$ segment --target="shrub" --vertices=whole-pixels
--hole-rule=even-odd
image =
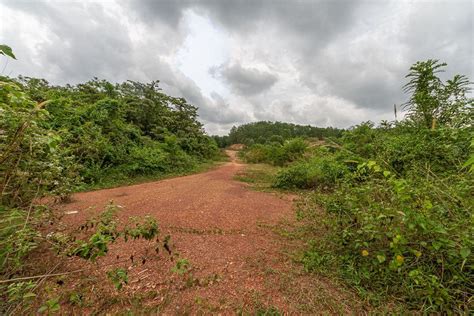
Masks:
[[[269,147],[266,145],[257,144],[250,147],[246,150],[246,151],[242,153],[245,161],[251,163],[256,163],[269,162]]]
[[[138,174],[151,174],[159,172],[165,172],[169,171],[169,158],[167,153],[157,144],[149,144],[148,146],[144,146],[140,147],[137,146],[132,148],[130,154],[130,162],[128,167],[128,171],[131,175]]]
[[[427,172],[424,177],[398,178],[374,162],[359,165],[359,170],[353,176],[353,180],[341,182],[335,191],[331,194],[318,193],[315,200],[327,210],[328,218],[326,224],[330,232],[308,251],[304,261],[308,270],[320,269],[320,265],[338,263],[341,274],[351,283],[360,289],[396,297],[413,308],[424,306],[424,311],[434,312],[451,310],[467,311],[469,303],[469,296],[466,291],[473,276],[472,272],[473,262],[472,258],[474,226],[472,224],[472,207],[474,200],[470,192],[474,183],[472,176],[460,174],[443,179]],[[319,261],[313,258],[325,258]]]
[[[385,162],[388,166],[401,175],[413,172],[417,172],[428,164],[431,171],[440,174],[448,174],[459,171],[460,166],[467,158],[469,151],[469,144],[473,134],[469,129],[448,129],[442,128],[434,130],[418,129],[407,129],[403,127],[399,127],[387,132],[379,133],[377,144],[377,154],[373,157],[378,159],[380,163]]]
[[[282,188],[286,189],[299,188],[303,189],[310,188],[314,187],[316,185],[315,180],[314,170],[310,169],[310,165],[307,163],[298,163],[281,170],[278,172],[276,176],[272,185],[277,188]]]
[[[120,84],[112,84],[106,81],[95,79],[85,83],[67,87],[50,86],[46,80],[22,77],[17,80],[7,79],[24,95],[34,99],[29,102],[33,105],[47,100],[41,112],[49,118],[41,121],[41,127],[61,138],[61,147],[56,151],[73,158],[68,163],[74,165],[75,171],[79,172],[86,185],[108,182],[108,178],[113,177],[117,179],[150,173],[171,173],[193,169],[196,163],[217,157],[218,153],[216,142],[205,134],[197,118],[197,108],[189,104],[183,98],[174,98],[161,92],[156,82],[145,84],[130,81]]]
[[[77,179],[69,153],[61,150],[63,139],[56,133],[44,128],[49,117],[49,113],[44,110],[44,103],[37,104],[24,93],[19,85],[12,82],[0,81],[0,190],[2,194],[0,200],[0,237],[2,241],[0,248],[0,274],[5,277],[21,271],[23,260],[30,252],[37,247],[40,235],[35,226],[41,221],[39,216],[45,209],[34,204],[35,200],[40,199],[48,194],[53,194],[60,198],[66,198]]]
[[[306,150],[308,146],[304,140],[300,138],[297,138],[286,141],[279,152],[276,152],[273,158],[274,164],[281,165],[285,163],[294,161],[302,157]]]
[[[307,144],[302,138],[296,138],[287,141],[282,145],[279,143],[272,143],[264,145],[260,144],[256,144],[249,147],[242,154],[245,161],[251,163],[269,163],[280,166],[290,162],[294,161],[303,156],[307,148]]]
[[[279,188],[297,188],[306,189],[320,187],[318,188],[328,189],[332,188],[345,177],[349,170],[347,166],[339,160],[342,158],[338,155],[331,154],[328,150],[322,149],[318,149],[309,160],[299,161],[279,171],[274,180],[273,186]]]

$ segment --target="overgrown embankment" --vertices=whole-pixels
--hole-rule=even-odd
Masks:
[[[119,84],[112,84],[106,81],[94,80],[73,86],[52,86],[42,79],[24,78],[15,79],[0,77],[0,200],[0,274],[3,279],[16,279],[31,273],[32,267],[26,264],[25,260],[31,252],[41,246],[58,247],[43,232],[45,224],[53,224],[55,218],[48,208],[37,203],[44,197],[67,202],[73,191],[116,185],[136,179],[152,179],[195,171],[220,156],[216,143],[204,133],[201,123],[197,119],[197,109],[181,98],[175,98],[162,93],[156,81],[146,84],[130,81]],[[88,261],[97,253],[103,255],[107,249],[107,245],[120,236],[106,229],[106,234],[98,233],[91,236],[79,246],[76,241],[63,237],[59,249],[67,249],[77,247],[78,251],[66,252],[70,255],[80,255]],[[0,295],[5,303],[0,306],[0,310],[8,312],[34,297],[38,287],[35,281],[2,283]]]
[[[326,139],[325,145],[306,148],[302,146],[292,147],[302,140],[291,140],[281,144],[277,142],[250,146],[242,154],[244,161],[284,166],[271,177],[272,187],[290,190],[305,190],[298,205],[298,215],[309,233],[303,237],[309,241],[301,260],[308,271],[341,278],[356,289],[361,296],[376,305],[382,306],[395,302],[398,309],[425,312],[448,312],[465,313],[473,308],[472,295],[474,291],[473,276],[474,225],[473,218],[474,161],[473,120],[473,99],[468,96],[469,82],[464,76],[456,76],[444,83],[435,75],[443,65],[434,60],[415,64],[408,75],[409,81],[405,88],[411,94],[406,106],[408,113],[407,119],[400,122],[382,122],[377,128],[372,122],[363,123],[344,132],[341,138]]]

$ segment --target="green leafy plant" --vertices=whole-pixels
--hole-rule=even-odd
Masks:
[[[120,232],[117,229],[117,223],[116,218],[117,207],[112,203],[110,203],[104,212],[100,214],[98,218],[87,223],[83,226],[86,230],[90,226],[95,228],[95,232],[91,235],[87,241],[77,240],[74,247],[67,253],[70,255],[74,255],[86,259],[94,261],[99,257],[105,255],[108,251],[108,245],[116,240],[120,236]]]
[[[471,141],[470,147],[471,149],[471,154],[469,158],[465,163],[463,166],[464,168],[468,168],[469,172],[474,172],[474,136]]]
[[[474,232],[472,222],[472,190],[474,179],[462,165],[469,155],[469,130],[447,130],[440,128],[426,136],[425,131],[400,125],[387,129],[375,129],[361,133],[360,128],[345,134],[340,148],[334,152],[325,154],[324,159],[344,162],[347,167],[345,174],[335,185],[332,191],[316,190],[310,204],[304,204],[298,213],[318,227],[322,224],[318,209],[326,210],[324,225],[326,234],[316,235],[302,260],[308,271],[326,271],[332,267],[338,267],[337,271],[363,295],[376,296],[382,301],[389,297],[415,309],[423,306],[423,312],[457,311],[463,312],[469,309],[469,297],[464,290],[470,287],[473,243],[470,237]],[[366,150],[361,146],[352,146],[360,143],[369,133],[374,150]],[[432,146],[440,149],[429,155],[422,151]],[[410,162],[403,157],[418,157]],[[396,155],[392,148],[397,148]]]
[[[9,46],[2,44],[0,46],[0,55],[2,55],[7,56],[11,58],[16,59],[15,55],[14,55],[12,50]]]
[[[28,282],[22,282],[12,283],[8,285],[7,290],[8,302],[13,305],[16,304],[21,304],[28,305],[37,295],[32,291],[35,289],[36,285],[34,282],[30,281]]]
[[[90,220],[81,226],[81,230],[87,230],[95,228],[92,234],[87,240],[80,239],[76,239],[76,241],[70,244],[66,238],[66,243],[69,244],[69,249],[66,250],[67,255],[80,257],[84,259],[95,261],[99,257],[106,255],[109,249],[109,244],[116,242],[117,239],[122,238],[126,243],[130,238],[134,239],[144,239],[149,241],[155,238],[159,235],[159,230],[158,225],[155,219],[149,216],[145,216],[142,223],[136,218],[129,219],[135,224],[132,228],[127,225],[121,229],[118,229],[118,222],[116,214],[119,208],[111,202],[107,206],[105,210],[97,218]],[[55,237],[55,242],[59,242],[58,247],[64,247],[64,241]]]
[[[171,269],[171,271],[180,275],[182,275],[186,273],[190,270],[191,266],[191,265],[188,259],[182,258],[180,259],[178,259],[175,266]]]
[[[285,141],[283,144],[277,143],[273,143],[264,145],[260,144],[256,144],[249,147],[241,154],[244,160],[251,163],[260,163],[262,162],[269,163],[280,166],[294,161],[303,156],[308,146],[308,145],[302,138],[296,138]]]
[[[437,125],[455,127],[468,126],[472,119],[473,111],[473,100],[469,99],[467,95],[471,89],[469,80],[466,76],[458,75],[444,84],[437,74],[444,71],[443,68],[448,65],[435,60],[429,60],[415,63],[410,69],[410,73],[406,77],[410,80],[404,87],[405,92],[411,93],[410,99],[405,104],[405,108],[408,110],[410,119],[415,122],[419,122],[423,127],[430,129],[435,129]]]
[[[121,268],[117,268],[107,272],[107,276],[111,281],[114,285],[114,286],[117,290],[121,290],[122,289],[124,285],[128,284],[128,274],[126,269]]]
[[[282,315],[282,314],[279,309],[273,306],[269,307],[264,307],[256,309],[254,314],[260,316],[278,316]]]
[[[276,175],[273,181],[273,187],[287,189],[307,189],[319,187],[326,190],[331,189],[339,182],[345,178],[349,171],[345,155],[338,154],[337,156],[331,154],[330,150],[324,147],[320,147],[312,150],[309,157],[297,161],[285,168],[282,168]]]
[[[60,305],[60,299],[59,297],[55,297],[48,300],[38,309],[38,313],[42,313],[41,314],[45,313],[48,315],[52,315],[59,311],[61,306]]]
[[[84,306],[84,297],[82,293],[77,292],[73,292],[70,294],[69,301],[70,303],[77,306],[82,307]]]
[[[135,225],[132,227],[126,227],[124,230],[124,237],[127,242],[129,235],[133,239],[137,239],[142,238],[146,240],[151,240],[156,237],[159,233],[158,225],[155,219],[149,216],[145,216],[141,224],[137,218],[131,218]]]

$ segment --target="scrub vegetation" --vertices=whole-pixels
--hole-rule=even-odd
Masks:
[[[471,82],[461,74],[443,82],[438,76],[447,65],[436,60],[415,63],[410,69],[404,89],[409,99],[403,106],[406,116],[400,121],[375,123],[365,122],[346,130],[306,126],[277,122],[257,122],[234,127],[227,136],[207,136],[197,116],[197,108],[184,99],[165,95],[156,81],[149,83],[132,82],[114,83],[96,79],[77,85],[54,86],[42,79],[0,77],[0,287],[0,314],[55,313],[61,310],[61,298],[54,296],[41,297],[42,303],[38,305],[39,288],[45,277],[32,275],[32,263],[28,260],[35,251],[79,258],[93,263],[108,253],[111,243],[146,242],[146,252],[174,255],[170,249],[170,234],[161,239],[159,225],[155,218],[146,216],[125,220],[117,215],[121,207],[112,203],[72,233],[44,234],[44,227],[56,223],[56,214],[47,205],[53,202],[67,203],[74,192],[132,182],[136,179],[156,179],[195,171],[221,158],[219,149],[234,144],[244,144],[239,159],[260,167],[235,176],[250,183],[269,182],[273,188],[298,192],[297,215],[305,234],[294,234],[305,244],[304,249],[297,258],[307,273],[340,279],[356,291],[368,306],[380,306],[423,313],[468,313],[473,310],[474,276],[473,250],[474,246],[474,159],[473,100],[470,96]],[[187,278],[190,287],[219,280],[217,276],[206,282],[194,279],[190,273],[194,267],[188,259],[179,258],[169,273]],[[130,284],[126,267],[110,267],[105,274],[118,294]],[[71,305],[83,306],[83,294],[71,293]],[[256,313],[260,315],[280,315],[279,310],[271,306]],[[0,56],[16,58],[8,46],[0,44]],[[238,163],[233,162],[231,168],[240,168]]]
[[[382,122],[378,126],[368,121],[342,132],[340,137],[326,137],[324,142],[311,147],[312,139],[290,139],[280,143],[270,140],[263,144],[250,145],[242,153],[243,160],[252,163],[266,163],[283,166],[271,179],[272,187],[290,190],[304,190],[298,206],[298,215],[310,233],[304,236],[307,247],[300,259],[307,271],[340,277],[357,290],[361,297],[374,304],[398,303],[405,308],[426,313],[450,312],[465,313],[473,309],[474,277],[473,273],[474,221],[473,215],[474,163],[473,99],[469,97],[470,83],[466,77],[458,75],[444,83],[437,75],[446,65],[435,60],[429,60],[412,66],[407,76],[408,82],[404,87],[410,98],[404,107],[408,114],[404,121]]]
[[[0,77],[0,233],[0,275],[7,280],[18,279],[29,271],[25,260],[32,251],[46,244],[67,256],[77,256],[92,261],[108,252],[108,245],[123,236],[126,240],[139,238],[152,239],[158,232],[157,222],[146,218],[144,223],[137,223],[135,228],[119,232],[110,207],[103,213],[104,217],[89,227],[95,227],[96,231],[85,239],[81,240],[67,236],[45,236],[41,232],[42,227],[53,220],[52,213],[41,201],[55,200],[67,202],[72,192],[99,187],[105,187],[144,178],[155,179],[194,171],[214,160],[220,159],[218,147],[214,140],[205,134],[201,124],[197,119],[197,109],[181,98],[172,97],[163,93],[156,82],[142,83],[129,81],[117,84],[96,79],[77,85],[54,86],[42,79],[23,77],[16,79]],[[2,296],[1,311],[9,313],[18,311],[17,307],[35,297],[36,279],[25,282],[7,282],[0,284]],[[123,272],[109,274],[117,287],[122,284],[120,280],[125,279]],[[12,58],[16,57],[8,46],[0,45],[0,54]],[[40,310],[50,312],[57,307],[54,302]]]

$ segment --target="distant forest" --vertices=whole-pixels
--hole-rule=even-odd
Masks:
[[[315,138],[322,139],[326,137],[338,137],[342,135],[343,130],[331,127],[324,128],[307,125],[299,125],[290,123],[263,121],[259,121],[238,126],[231,129],[229,135],[223,136],[213,136],[218,146],[222,148],[232,144],[236,144],[239,143],[249,145],[257,144],[274,143],[274,142],[281,143],[286,140],[298,137],[307,138]]]

